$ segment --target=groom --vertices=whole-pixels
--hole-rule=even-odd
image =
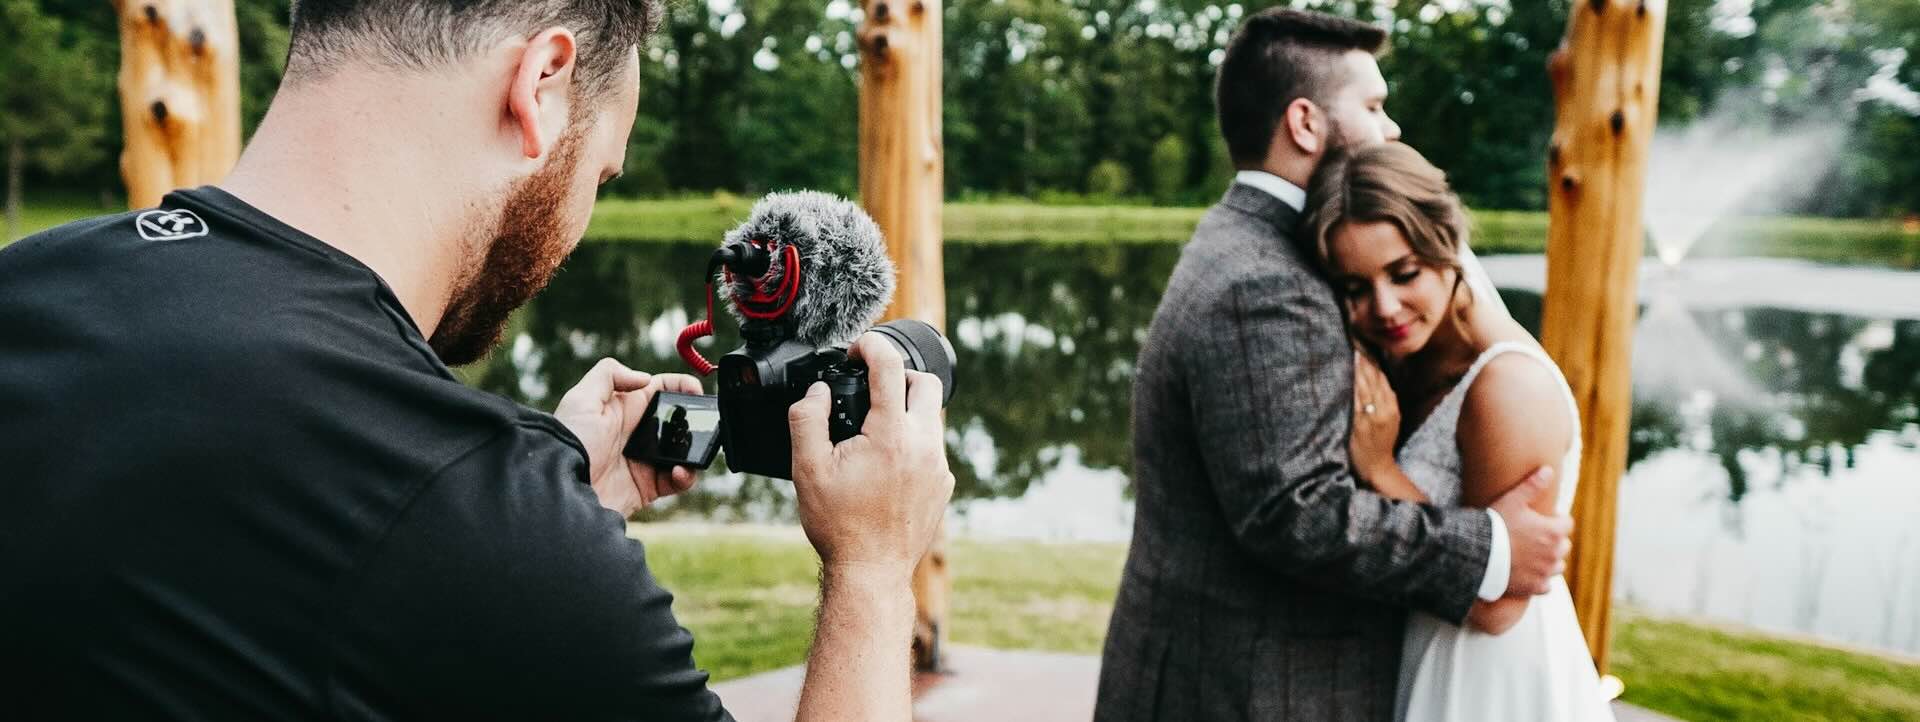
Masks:
[[[1312,171],[1332,146],[1397,140],[1400,131],[1382,110],[1388,88],[1374,59],[1386,37],[1378,28],[1323,14],[1274,9],[1251,16],[1228,46],[1216,85],[1221,130],[1240,174],[1223,199],[1204,216],[1175,270],[1139,356],[1133,399],[1137,513],[1133,539],[1106,641],[1096,713],[1097,720],[1392,720],[1405,614],[1415,608],[1458,623],[1476,600],[1542,593],[1563,564],[1571,520],[1540,515],[1525,505],[1546,479],[1538,472],[1488,511],[1402,503],[1376,495],[1351,473],[1347,452],[1354,360],[1336,298],[1295,229]]]

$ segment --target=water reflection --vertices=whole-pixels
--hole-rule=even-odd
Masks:
[[[1179,250],[1170,246],[1097,246],[1035,247],[1017,246],[954,246],[947,249],[949,332],[961,357],[949,419],[948,443],[957,480],[955,500],[1020,498],[1055,470],[1120,470],[1122,481],[1131,464],[1127,430],[1133,358]],[[673,351],[673,338],[692,316],[704,313],[700,273],[711,247],[694,244],[646,245],[589,244],[577,250],[548,289],[512,321],[507,348],[462,373],[471,383],[539,408],[547,408],[600,357],[611,356],[646,371],[682,371],[685,366]],[[791,518],[791,494],[780,482],[716,475],[697,493],[657,513],[693,513],[725,519]],[[732,349],[739,341],[731,323],[722,320],[711,349]]]
[[[1698,613],[1920,652],[1920,622],[1898,612],[1920,603],[1920,529],[1908,518],[1920,508],[1920,322],[1910,315],[1795,310],[1749,301],[1703,306],[1694,287],[1685,294],[1650,294],[1637,341],[1629,471],[1622,487],[1618,588],[1623,596],[1656,608]],[[1132,362],[1180,249],[1166,245],[966,245],[947,248],[949,330],[960,355],[947,441],[958,483],[952,523],[972,534],[1125,540],[1131,527],[1129,409]],[[550,289],[513,320],[508,348],[463,373],[473,384],[546,409],[601,356],[612,356],[647,371],[683,370],[671,347],[678,330],[703,309],[699,276],[710,246],[590,244],[576,251]],[[722,520],[792,519],[791,485],[762,478],[712,474],[697,491],[649,513],[690,514]],[[1843,269],[1851,280],[1920,297],[1920,274]],[[1536,289],[1501,292],[1519,320],[1537,331],[1541,299]],[[730,322],[722,322],[712,350],[738,345]],[[1801,295],[1845,296],[1847,289],[1801,290]]]

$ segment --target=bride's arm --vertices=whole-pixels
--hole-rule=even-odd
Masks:
[[[1558,491],[1560,467],[1572,442],[1573,422],[1569,416],[1561,384],[1539,360],[1511,352],[1491,360],[1469,390],[1461,412],[1457,435],[1462,461],[1464,505],[1486,508],[1532,471],[1546,465],[1555,469],[1555,481],[1534,499],[1533,508],[1544,514],[1553,514]],[[1499,635],[1521,620],[1530,599],[1509,597],[1493,602],[1477,602],[1469,612],[1468,624],[1481,631]]]

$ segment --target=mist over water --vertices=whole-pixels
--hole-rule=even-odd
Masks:
[[[1810,181],[1823,175],[1835,161],[1846,132],[1845,120],[1837,115],[1826,122],[1784,130],[1751,126],[1733,113],[1722,112],[1682,127],[1663,127],[1655,134],[1649,153],[1644,217],[1657,257],[1668,266],[1678,265],[1698,240],[1719,220],[1737,212],[1766,215],[1780,210],[1793,195],[1789,190],[1805,190],[1804,185],[1791,183],[1796,179]]]

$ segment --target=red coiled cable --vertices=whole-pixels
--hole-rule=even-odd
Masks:
[[[791,309],[799,294],[801,273],[799,254],[796,247],[788,245],[783,248],[784,272],[778,288],[771,292],[766,289],[761,279],[750,279],[753,293],[745,298],[734,295],[735,305],[746,318],[757,320],[774,320],[782,318]],[[710,279],[706,286],[707,318],[693,323],[682,329],[675,346],[682,358],[701,376],[710,375],[717,367],[694,348],[695,341],[713,335],[713,287]],[[733,280],[731,269],[726,269],[724,277],[730,288]]]
[[[716,368],[714,364],[705,358],[694,346],[695,340],[713,335],[712,307],[713,293],[711,280],[706,285],[707,318],[697,321],[682,329],[675,345],[681,357],[701,376],[710,375]]]

